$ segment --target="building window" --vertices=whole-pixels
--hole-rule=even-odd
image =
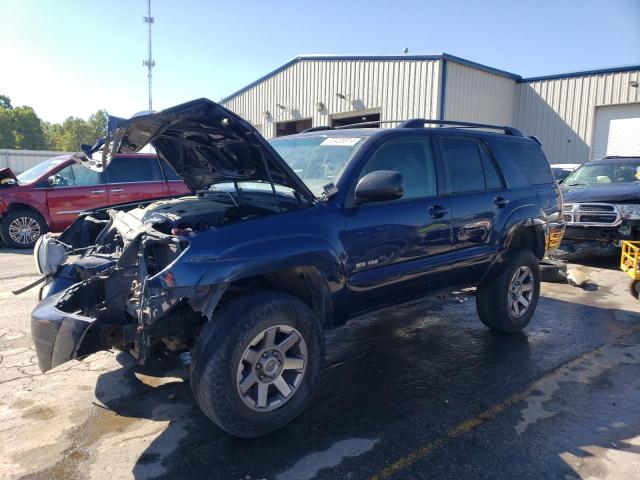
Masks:
[[[303,131],[312,127],[312,119],[308,118],[307,119],[295,120],[294,121],[278,122],[276,124],[276,137],[279,137],[299,133]]]
[[[347,117],[331,118],[331,126],[336,127],[366,122],[380,122],[380,113],[370,113],[372,114],[360,115],[355,115]],[[366,126],[366,128],[379,128],[380,124],[379,123],[375,123]]]

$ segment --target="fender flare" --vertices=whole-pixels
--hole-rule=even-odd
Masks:
[[[320,315],[327,327],[332,324],[335,309],[333,293],[342,289],[346,283],[344,265],[335,249],[326,241],[311,235],[298,235],[294,236],[280,236],[244,243],[226,251],[212,262],[197,281],[197,286],[209,286],[212,297],[207,306],[207,314],[211,315],[229,284],[253,277],[274,274],[286,270],[299,269],[311,293],[314,308]]]
[[[501,235],[497,241],[497,247],[496,254],[489,267],[478,284],[482,285],[490,279],[495,278],[499,273],[508,251],[518,231],[523,228],[529,228],[534,227],[537,235],[536,244],[541,246],[541,251],[535,251],[534,253],[540,260],[544,255],[548,233],[548,226],[546,222],[538,217],[533,216],[515,215],[511,214],[507,219],[504,226],[501,230]],[[517,213],[519,209],[512,213]],[[525,208],[530,206],[520,207]]]

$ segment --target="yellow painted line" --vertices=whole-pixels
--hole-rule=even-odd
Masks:
[[[478,415],[457,425],[444,436],[435,439],[398,460],[385,468],[371,477],[370,480],[384,480],[404,469],[412,465],[419,460],[424,458],[428,455],[436,448],[444,444],[448,441],[456,438],[477,428],[487,421],[493,418],[515,404],[527,398],[532,392],[536,390],[540,381],[580,358],[593,353],[599,350],[606,345],[612,344],[626,336],[640,330],[640,325],[626,331],[626,332],[607,343],[605,343],[590,351],[581,354],[577,357],[562,365],[540,378],[531,383],[526,389],[513,395],[502,402],[497,404],[482,412]]]
[[[454,439],[475,429],[488,420],[491,419],[511,406],[529,396],[535,388],[532,386],[540,380],[536,380],[536,382],[523,391],[513,395],[506,400],[489,408],[473,418],[465,421],[459,424],[453,429],[447,433],[446,437],[437,438],[383,469],[383,470],[372,476],[370,480],[383,480],[388,478],[392,475],[410,466],[419,460],[427,456],[432,451],[446,442],[447,440]]]

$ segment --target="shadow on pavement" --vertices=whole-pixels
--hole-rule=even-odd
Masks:
[[[5,254],[31,255],[33,254],[33,250],[32,248],[26,249],[16,249],[10,248],[1,243],[0,244],[0,255]]]

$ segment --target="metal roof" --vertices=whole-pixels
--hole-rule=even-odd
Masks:
[[[518,83],[525,83],[543,80],[558,79],[592,75],[640,70],[640,65],[634,65],[622,66],[600,69],[524,78],[519,75],[443,52],[439,54],[415,55],[406,54],[400,55],[351,55],[329,54],[306,54],[295,57],[279,67],[220,100],[220,103],[224,103],[232,99],[295,64],[302,61],[378,61],[415,61],[446,60],[512,79]]]

